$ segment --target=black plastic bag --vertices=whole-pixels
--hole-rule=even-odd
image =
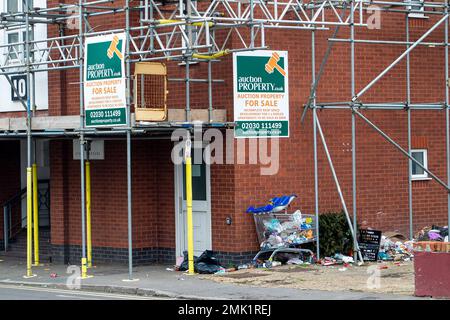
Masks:
[[[221,270],[222,267],[219,265],[212,264],[208,264],[204,262],[197,262],[199,263],[195,264],[195,271],[200,274],[213,274]]]
[[[194,255],[194,271],[201,274],[212,274],[217,272],[221,270],[221,265],[218,259],[214,255],[213,250],[206,250],[198,257]],[[184,259],[182,263],[179,268],[179,271],[184,271],[188,270],[188,255],[187,251],[183,251]]]
[[[209,265],[216,265],[220,266],[220,264],[219,260],[215,257],[213,251],[211,250],[205,250],[198,258],[197,262],[199,263],[201,262],[205,263]]]
[[[185,251],[183,253],[184,258],[183,261],[180,266],[178,270],[181,271],[187,271],[188,269],[188,253],[189,252]],[[196,256],[194,256],[194,267],[195,269],[195,265],[198,259],[198,257]]]

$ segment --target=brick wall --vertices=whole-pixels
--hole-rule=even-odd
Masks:
[[[132,168],[133,190],[133,248],[174,248],[175,244],[174,199],[173,194],[173,166],[170,161],[171,141],[147,141],[139,140],[133,142],[132,154],[133,164]],[[125,141],[107,140],[105,144],[105,160],[91,160],[92,216],[92,247],[107,248],[126,248],[128,244],[127,214],[126,146]],[[80,161],[72,159],[72,141],[53,141],[51,145],[51,195],[52,199],[51,230],[52,245],[81,245],[81,238]]]

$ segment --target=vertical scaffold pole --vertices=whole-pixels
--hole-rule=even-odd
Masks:
[[[314,193],[315,211],[316,225],[315,229],[316,233],[316,255],[317,259],[320,259],[320,243],[319,220],[319,192],[318,183],[319,185],[318,176],[318,169],[317,146],[317,118],[316,97],[316,93],[314,89],[312,98],[313,116],[313,142],[314,164]],[[316,80],[316,75],[315,68],[316,70],[315,61],[315,31],[316,30],[312,29],[311,34],[311,54],[312,82],[312,87],[314,87]]]
[[[32,277],[32,257],[33,251],[32,247],[33,235],[32,233],[33,225],[32,219],[33,211],[32,176],[32,143],[31,130],[32,120],[31,93],[30,58],[30,51],[29,8],[30,10],[29,0],[24,0],[24,5],[23,11],[25,11],[25,49],[26,71],[26,78],[27,86],[26,90],[27,96],[27,266],[26,277]]]
[[[80,140],[79,138],[80,146],[80,162],[81,184],[81,228],[82,246],[81,269],[81,278],[83,279],[88,278],[87,271],[86,244],[86,221],[85,182],[85,161],[84,154],[85,150],[84,127],[84,80],[83,67],[84,61],[83,38],[84,34],[83,29],[83,0],[79,0],[79,21],[80,61],[79,70],[80,92],[79,99],[80,97]]]
[[[92,231],[91,222],[91,168],[89,158],[89,147],[86,153],[87,155],[87,161],[85,162],[86,182],[86,215],[87,233],[86,238],[87,236],[87,267],[90,268],[92,267],[92,234],[91,229]]]
[[[127,196],[128,204],[127,202],[128,220],[128,252],[129,274],[129,280],[133,280],[133,265],[132,220],[132,179],[131,136],[131,83],[130,78],[131,74],[130,63],[130,15],[129,0],[126,0],[125,4],[126,24],[126,38],[125,49],[126,77],[126,88],[127,92],[126,96],[127,110],[127,126],[128,128],[126,137],[127,151]]]
[[[406,93],[407,115],[407,137],[408,153],[411,157],[411,119],[410,96],[410,56],[409,51],[406,57]],[[412,163],[411,159],[408,159],[408,199],[409,221],[409,237],[411,241],[413,238],[413,214],[412,191]],[[409,32],[409,16],[410,15],[406,14],[405,28],[406,36],[406,51],[409,47],[409,41],[410,37]]]
[[[213,108],[212,89],[212,61],[209,60],[208,63],[208,119],[210,123],[213,122]]]
[[[191,121],[190,93],[190,57],[189,57],[192,52],[191,48],[193,39],[192,34],[192,29],[190,24],[191,14],[191,0],[186,0],[185,2],[186,8],[184,8],[185,12],[186,27],[188,38],[186,45],[186,49],[185,54],[186,54],[185,61],[185,68],[186,66],[185,74],[186,80],[185,78],[186,86],[186,104],[185,108],[186,116],[186,121],[189,122]]]
[[[448,18],[445,22],[445,29],[444,33],[445,39],[445,64],[444,62],[445,68],[445,93],[446,127],[446,141],[447,163],[447,185],[450,186],[450,126],[449,103],[449,63],[448,32],[449,25]],[[450,192],[447,193],[448,209],[448,226],[450,226]],[[446,1],[445,8],[445,12],[446,16],[449,13],[448,8],[449,4]]]
[[[356,177],[356,121],[355,116],[352,112],[351,119],[352,159],[352,200],[353,208],[352,206],[353,216],[353,228],[355,232],[355,236],[353,237],[353,241],[354,261],[357,261],[358,255],[357,256],[358,251],[357,238],[358,233],[357,220],[357,200]],[[355,39],[354,20],[354,0],[352,0],[350,10],[350,39],[351,55],[350,59],[351,77],[351,97],[353,98],[355,95],[355,44],[354,37]]]

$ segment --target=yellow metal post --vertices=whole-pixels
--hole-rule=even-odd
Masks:
[[[32,168],[28,166],[27,171],[27,268],[26,277],[32,277],[32,225],[33,227],[32,221],[32,217],[33,211],[32,207],[33,203],[32,190]]]
[[[37,165],[33,163],[32,167],[33,187],[32,186],[33,192],[33,220],[34,242],[34,264],[39,267],[39,220],[38,216],[39,214],[38,191],[38,180]]]
[[[92,267],[92,253],[91,230],[91,179],[90,162],[86,161],[85,165],[86,183],[86,215],[87,233],[86,238],[87,236],[87,267],[90,268]]]
[[[189,274],[194,274],[194,248],[193,227],[192,204],[192,173],[191,169],[192,167],[190,154],[185,158],[186,168],[186,190],[187,212],[187,224],[188,246],[188,266]]]
[[[87,260],[86,258],[82,258],[81,264],[82,262],[81,271],[82,271],[81,278],[84,279],[89,278],[89,276],[87,274]]]

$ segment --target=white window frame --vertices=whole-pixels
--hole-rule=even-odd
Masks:
[[[423,13],[416,12],[412,12],[408,14],[408,17],[413,18],[429,18]],[[424,3],[424,0],[406,0],[406,2],[411,3]],[[414,6],[407,6],[406,8],[409,10],[416,9],[418,7]],[[419,8],[420,11],[425,12],[424,8],[423,6]]]
[[[17,7],[17,12],[21,12],[22,10],[23,5],[22,0],[16,0],[18,4]],[[8,11],[8,0],[4,0],[3,3],[4,1],[4,12],[7,13]]]
[[[10,59],[8,60],[9,64],[17,64],[24,60],[26,58],[25,49],[25,36],[26,30],[25,28],[21,28],[16,30],[5,31],[5,39],[4,43],[9,45],[9,39],[8,39],[10,34],[17,34],[18,36],[18,47],[17,52],[10,52],[9,55],[14,54],[18,56],[14,59]],[[30,41],[34,41],[34,36],[32,31],[30,27]],[[8,47],[5,47],[6,52],[3,54],[8,55]],[[33,60],[33,53],[31,53],[31,56]]]
[[[423,154],[423,165],[427,170],[428,168],[428,150],[426,149],[411,149],[411,156],[413,153],[422,152]],[[423,174],[413,174],[412,171],[412,166],[411,167],[411,179],[414,180],[429,180],[430,178],[428,175],[428,174],[425,170]],[[413,161],[412,164],[412,165],[416,165],[415,164]]]
[[[17,47],[17,51],[13,51],[9,52],[8,53],[9,47],[5,47],[5,55],[8,56],[8,63],[10,64],[14,64],[19,63],[19,62],[21,58],[21,53],[20,44],[18,44]],[[9,40],[9,36],[13,34],[17,34],[18,43],[22,42],[21,41],[21,30],[14,30],[12,31],[6,31],[5,34],[5,39],[4,43],[9,45],[10,44]],[[17,57],[13,58],[12,59],[11,55],[15,55]]]

